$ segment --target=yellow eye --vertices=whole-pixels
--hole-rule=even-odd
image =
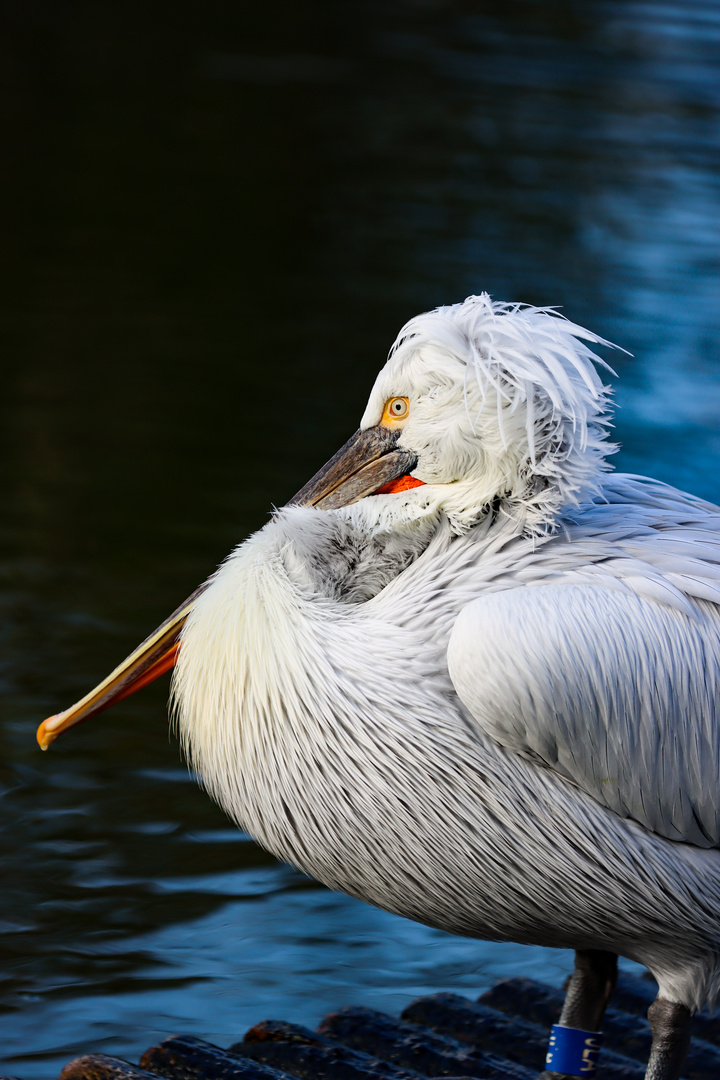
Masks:
[[[409,402],[407,397],[394,397],[387,401],[384,408],[381,423],[386,426],[394,427],[405,422],[409,414]]]

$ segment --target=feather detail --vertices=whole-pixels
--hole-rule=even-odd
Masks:
[[[609,392],[597,374],[596,365],[612,371],[586,343],[612,347],[609,342],[566,320],[553,309],[495,302],[485,293],[450,307],[442,307],[410,320],[400,332],[371,397],[362,425],[372,423],[380,403],[393,393],[413,391],[421,416],[423,388],[436,395],[438,374],[449,384],[442,406],[449,417],[451,408],[464,414],[465,423],[440,432],[445,476],[440,473],[440,452],[433,452],[432,436],[411,419],[399,444],[420,452],[418,475],[428,483],[453,481],[454,487],[445,491],[442,507],[458,532],[474,523],[496,497],[503,503],[502,512],[514,517],[525,532],[540,535],[554,532],[563,509],[582,503],[596,494],[614,446],[608,442]],[[453,453],[458,465],[447,475]],[[456,482],[462,471],[464,482]]]

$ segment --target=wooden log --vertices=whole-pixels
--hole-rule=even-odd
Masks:
[[[402,1017],[474,1047],[499,1054],[539,1072],[543,1069],[548,1045],[549,1027],[539,1026],[517,1017],[510,1018],[497,1010],[454,994],[441,993],[418,999],[404,1010]],[[602,1076],[608,1080],[643,1080],[645,1073],[644,1065],[603,1048],[601,1054]]]
[[[167,1080],[294,1080],[289,1073],[227,1052],[212,1044],[190,1036],[173,1036],[150,1048],[144,1053],[140,1061],[142,1067]]]
[[[254,1059],[286,1070],[301,1080],[422,1080],[419,1073],[402,1068],[364,1052],[350,1048],[335,1040],[301,1026],[279,1021],[266,1021],[252,1027],[241,1042],[230,1047],[229,1052],[250,1056]]]
[[[657,983],[652,979],[619,972],[617,984],[612,997],[612,1006],[623,1011],[646,1017],[648,1009],[657,996],[658,990]]]
[[[252,1026],[243,1037],[242,1043],[289,1042],[308,1045],[320,1046],[330,1044],[330,1040],[309,1028],[301,1025],[285,1021],[271,1020],[265,1020]]]
[[[331,1014],[322,1021],[319,1030],[322,1034],[330,1035],[351,1048],[365,1051],[402,1068],[412,1069],[428,1077],[441,1076],[474,1077],[478,1080],[535,1080],[537,1072],[488,1052],[469,1049],[456,1040],[430,1032],[420,1027],[368,1008],[350,1007]]]
[[[547,1030],[559,1019],[564,993],[554,988],[523,977],[517,977],[500,981],[479,997],[478,1003],[491,1007],[507,1015],[529,1021]]]
[[[527,1017],[534,1022],[548,1027],[558,1019],[564,997],[563,991],[525,978],[503,981],[481,996],[480,1002],[514,1016]],[[603,1029],[609,1046],[641,1061],[647,1061],[650,1053],[651,1033],[649,1022],[643,1017],[611,1006],[607,1009],[603,1023]],[[689,1080],[717,1080],[720,1076],[720,1048],[707,1041],[696,1037],[694,1033],[683,1074]],[[603,1049],[603,1065],[606,1053]]]
[[[126,1061],[112,1056],[101,1054],[90,1054],[75,1058],[64,1067],[59,1076],[59,1080],[158,1080],[156,1075]]]
[[[283,1021],[265,1021],[253,1026],[241,1041],[226,1051],[195,1037],[177,1035],[145,1051],[139,1066],[105,1054],[93,1054],[75,1058],[62,1071],[59,1080],[303,1080],[420,1080],[441,1075],[445,1080],[533,1080],[543,1065],[550,1025],[559,1018],[564,992],[529,979],[517,978],[499,983],[475,1002],[447,992],[420,998],[407,1007],[399,1020],[370,1008],[346,1008],[325,1018],[318,1031]],[[602,1026],[609,1042],[603,1047],[601,1067],[605,1080],[641,1080],[651,1041],[649,1024],[643,1015],[658,993],[651,979],[620,973],[617,990]],[[720,1076],[720,1019],[703,1013],[695,1017],[693,1039],[684,1075],[687,1080],[718,1080]]]

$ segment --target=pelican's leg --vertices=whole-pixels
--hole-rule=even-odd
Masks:
[[[690,1043],[690,1028],[692,1015],[688,1007],[658,997],[649,1008],[648,1017],[652,1033],[652,1046],[645,1080],[679,1080],[687,1055]]]
[[[617,982],[617,954],[599,950],[576,950],[575,955],[574,970],[568,985],[559,1024],[568,1027],[592,1031],[599,1031],[608,1004]]]
[[[587,1032],[598,1032],[607,1006],[617,982],[617,955],[603,950],[576,950],[574,970],[569,982],[558,1025]],[[558,1080],[570,1075],[547,1070],[541,1074],[540,1080]]]

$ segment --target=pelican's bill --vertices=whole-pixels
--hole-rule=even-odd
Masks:
[[[304,486],[291,500],[292,504],[316,506],[321,509],[333,509],[352,504],[364,497],[375,493],[396,479],[409,473],[417,464],[417,456],[410,451],[397,448],[397,441],[402,431],[379,424],[364,430],[358,430],[341,448]]]
[[[293,504],[312,506],[325,510],[338,508],[352,503],[381,489],[391,491],[395,482],[403,478],[410,484],[409,472],[418,464],[416,457],[412,452],[396,447],[400,431],[381,424],[365,430],[359,430],[291,500]],[[206,583],[201,586],[103,681],[70,708],[46,719],[37,730],[38,743],[44,751],[66,730],[106,709],[145,686],[174,666],[182,629],[195,600],[208,587]]]
[[[69,708],[45,720],[38,728],[37,741],[44,751],[64,732],[82,721],[93,716],[140,689],[174,666],[181,630],[196,599],[207,587],[207,582],[201,586],[178,608],[116,668],[90,692]]]

